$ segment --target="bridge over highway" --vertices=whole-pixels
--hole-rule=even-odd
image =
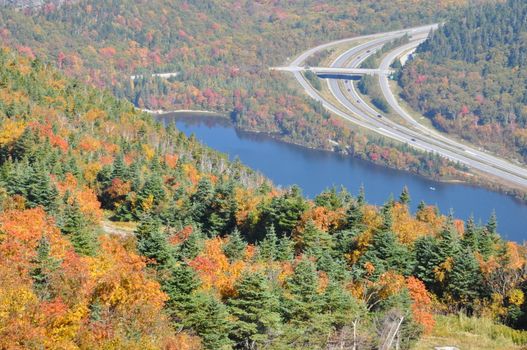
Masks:
[[[310,71],[317,75],[321,77],[339,77],[343,78],[350,77],[361,77],[366,75],[370,76],[383,75],[388,76],[395,72],[389,69],[375,69],[353,68],[327,67],[311,67],[289,66],[285,67],[274,67],[270,69],[275,70],[293,72],[301,72]]]

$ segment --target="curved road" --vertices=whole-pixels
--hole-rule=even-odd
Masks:
[[[356,91],[354,85],[348,81],[342,86],[337,79],[328,79],[328,87],[338,102],[337,106],[326,100],[312,87],[298,70],[307,57],[321,50],[340,44],[367,40],[366,42],[356,46],[345,52],[334,61],[331,67],[358,68],[362,62],[385,44],[408,34],[411,38],[410,43],[402,46],[390,52],[383,60],[379,68],[383,70],[389,69],[392,62],[402,54],[418,46],[437,25],[426,26],[341,40],[318,46],[303,53],[290,63],[289,67],[308,95],[319,102],[327,109],[337,115],[360,126],[390,138],[410,145],[420,150],[434,153],[515,184],[527,188],[527,170],[500,158],[462,144],[444,136],[418,123],[405,111],[400,107],[389,87],[387,75],[379,75],[379,81],[382,91],[391,107],[405,120],[410,124],[411,128],[396,123],[384,117],[379,117],[378,112],[366,103]]]

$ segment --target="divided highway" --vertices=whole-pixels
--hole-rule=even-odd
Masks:
[[[511,163],[505,160],[460,143],[420,124],[399,105],[393,93],[390,89],[388,77],[385,73],[378,75],[382,92],[391,108],[405,120],[409,126],[399,124],[381,115],[356,92],[354,84],[350,81],[345,81],[337,79],[327,79],[329,89],[338,103],[334,104],[321,96],[308,82],[301,73],[304,61],[310,56],[317,52],[337,45],[358,42],[362,43],[346,51],[335,60],[329,68],[345,68],[352,69],[359,68],[362,62],[381,48],[385,44],[405,35],[410,36],[410,42],[389,52],[383,59],[379,68],[380,72],[389,70],[392,63],[395,59],[417,47],[437,25],[420,27],[335,41],[313,48],[301,54],[286,67],[280,67],[281,70],[290,70],[309,96],[318,101],[331,112],[359,126],[395,140],[408,144],[417,149],[434,153],[497,177],[509,183],[513,183],[527,189],[527,169]]]

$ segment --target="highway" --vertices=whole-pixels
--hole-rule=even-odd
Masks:
[[[298,69],[309,56],[321,50],[345,43],[362,42],[339,56],[331,65],[330,69],[346,68],[351,69],[357,69],[366,58],[373,54],[385,44],[405,35],[411,37],[410,42],[389,52],[383,59],[378,69],[382,72],[389,70],[391,64],[396,58],[418,46],[437,25],[426,26],[341,40],[318,46],[303,53],[290,63],[286,70],[290,70],[309,96],[318,101],[331,112],[359,126],[411,146],[422,151],[431,152],[489,174],[527,189],[527,170],[506,160],[460,143],[420,124],[411,117],[398,103],[390,88],[387,74],[378,74],[379,82],[382,91],[391,108],[407,122],[409,126],[403,125],[382,116],[357,93],[353,82],[334,79],[327,79],[329,89],[338,102],[336,105],[324,99],[308,82],[301,73],[302,69]]]

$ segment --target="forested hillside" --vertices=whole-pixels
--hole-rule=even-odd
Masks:
[[[508,0],[502,2],[480,6],[471,6],[465,11],[453,16],[423,44],[418,49],[417,58],[404,67],[400,80],[403,91],[402,95],[412,106],[429,117],[438,128],[459,135],[473,143],[481,145],[508,156],[527,162],[527,67],[527,2],[520,0]]]
[[[434,329],[434,314],[464,314],[482,317],[518,328],[525,326],[526,248],[499,238],[495,216],[484,225],[440,215],[436,208],[422,203],[414,216],[409,211],[410,194],[405,189],[397,200],[388,199],[381,209],[368,204],[363,190],[357,195],[331,189],[308,201],[297,187],[280,190],[237,162],[232,162],[172,128],[165,129],[129,104],[63,76],[42,63],[2,48],[0,62],[0,348],[19,349],[66,348],[99,349],[302,349],[347,348],[370,349],[390,344],[406,349]],[[509,344],[527,344],[526,332],[496,327]],[[132,230],[106,230],[109,224]]]
[[[464,1],[349,1],[339,0],[327,2],[313,1],[178,1],[85,0],[58,7],[50,3],[38,10],[15,11],[3,8],[0,13],[0,37],[3,42],[30,56],[38,56],[65,71],[67,75],[77,77],[93,86],[110,88],[117,97],[125,97],[140,107],[174,109],[203,109],[226,113],[244,130],[267,132],[287,141],[328,150],[335,148],[332,139],[340,143],[338,149],[371,161],[433,177],[462,178],[447,162],[417,154],[409,149],[391,144],[380,145],[380,140],[352,132],[340,119],[331,117],[301,91],[295,81],[288,74],[269,71],[269,67],[284,64],[288,59],[310,47],[330,40],[431,22],[447,13],[452,7],[464,5]],[[170,78],[152,77],[152,73],[176,73]]]

